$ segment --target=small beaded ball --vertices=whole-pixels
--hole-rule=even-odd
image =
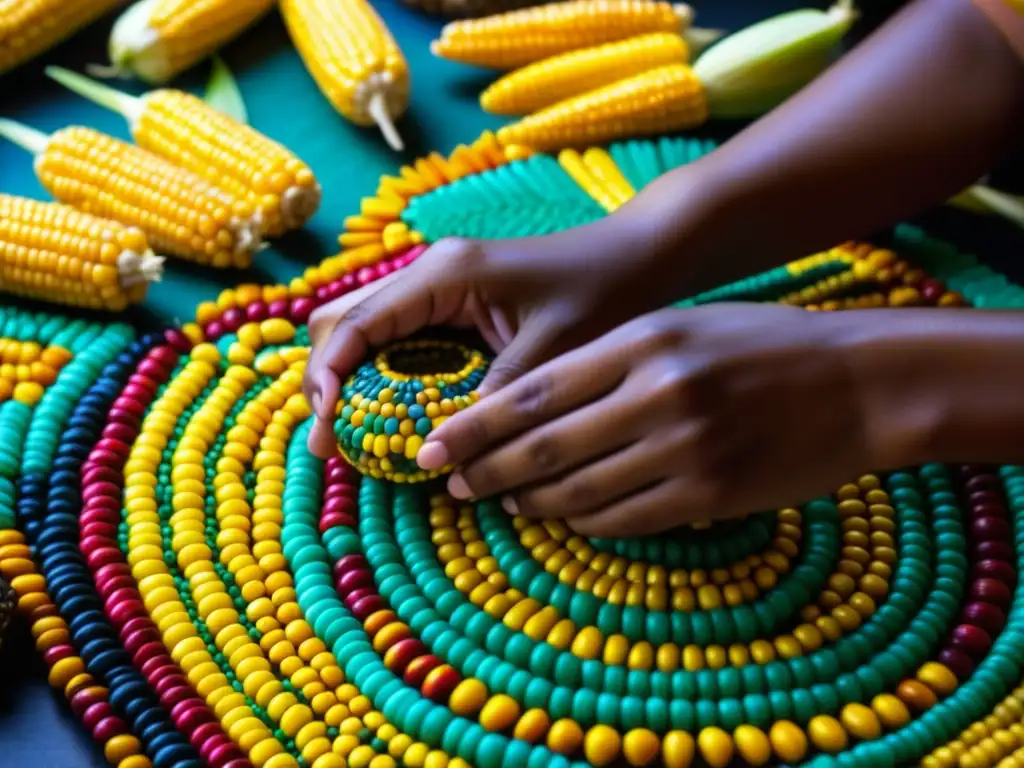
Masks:
[[[447,418],[477,401],[476,389],[486,373],[488,359],[482,352],[453,342],[429,340],[411,340],[390,345],[373,359],[362,364],[343,386],[334,430],[342,456],[362,473],[398,483],[414,483],[429,480],[451,471],[451,466],[434,471],[423,471],[416,463],[416,457],[427,436]]]

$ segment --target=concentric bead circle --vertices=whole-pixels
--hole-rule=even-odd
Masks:
[[[700,154],[691,143],[663,141],[611,147],[598,175],[582,159],[500,157],[486,138],[446,160],[424,160],[384,186],[412,201],[399,211],[373,203],[348,225],[373,234],[288,286],[243,285],[200,307],[196,321],[158,335],[3,308],[0,320],[0,577],[9,582],[54,685],[117,768],[391,768],[567,768],[578,766],[987,766],[1024,764],[1024,533],[1024,468],[936,465],[861,477],[800,506],[753,513],[744,519],[637,540],[588,540],[559,521],[509,517],[493,500],[459,503],[401,463],[410,439],[471,402],[487,361],[472,349],[426,338],[392,348],[362,367],[345,386],[337,436],[346,450],[325,463],[307,451],[311,411],[300,391],[309,348],[307,321],[313,308],[405,266],[419,255],[417,221],[434,226],[431,209],[499,188],[507,200],[580,195],[606,209],[670,163]],[[823,311],[886,304],[1017,306],[1021,289],[915,230],[901,230],[887,249],[851,243],[690,301],[781,301]],[[465,212],[457,226],[487,228],[493,223]],[[521,235],[554,226],[537,214]],[[367,457],[382,435],[389,450]]]

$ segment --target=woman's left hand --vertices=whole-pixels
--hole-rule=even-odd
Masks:
[[[666,309],[639,318],[574,351],[552,360],[444,422],[429,437],[417,459],[426,470],[456,464],[448,487],[453,496],[464,499],[499,495],[507,512],[538,518],[565,518],[574,530],[590,536],[648,535],[688,522],[723,519],[762,509],[798,503],[902,457],[883,455],[899,443],[894,421],[874,407],[878,400],[861,387],[852,354],[863,313],[819,313],[779,305],[720,304],[690,309]]]

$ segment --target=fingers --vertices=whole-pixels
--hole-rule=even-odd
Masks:
[[[508,386],[480,400],[476,405],[451,417],[431,433],[416,459],[422,468],[429,470],[451,464],[462,465],[487,449],[546,422],[553,421],[567,412],[598,399],[614,389],[627,372],[628,364],[614,344],[596,342],[543,365],[518,379]]]
[[[484,397],[506,386],[547,359],[551,354],[560,332],[560,324],[556,321],[554,310],[546,313],[540,313],[525,327],[501,347],[493,347],[502,350],[489,367],[488,373],[478,388],[479,394]]]
[[[463,466],[450,480],[449,489],[456,498],[482,498],[524,488],[533,484],[552,480],[560,475],[611,454],[642,436],[644,426],[642,409],[621,395],[613,395],[571,412],[562,418],[543,424]]]
[[[633,537],[659,533],[679,525],[685,520],[694,519],[694,517],[678,513],[680,509],[686,507],[686,497],[682,484],[676,481],[665,481],[636,493],[591,515],[572,518],[567,521],[570,528],[582,535],[598,537]]]
[[[652,486],[662,480],[669,473],[664,454],[654,440],[642,439],[617,452],[599,459],[544,483],[534,485],[502,499],[502,505],[510,514],[521,514],[534,519],[579,518],[594,514],[630,495]]]

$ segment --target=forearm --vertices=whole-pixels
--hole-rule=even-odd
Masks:
[[[662,269],[670,272],[689,293],[738,278],[853,237],[863,236],[944,200],[988,171],[1020,138],[1024,104],[1024,66],[994,25],[968,0],[917,0],[802,92],[703,159],[660,178],[617,215],[624,225],[651,239]]]
[[[1024,313],[918,309],[853,312],[857,322],[846,322],[842,336],[851,374],[861,395],[871,454],[881,469],[934,462],[993,463],[1024,464]],[[841,313],[836,313],[835,322],[842,322]]]

